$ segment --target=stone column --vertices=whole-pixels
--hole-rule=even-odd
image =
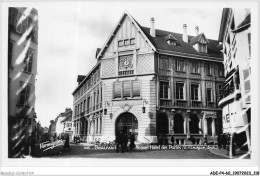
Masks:
[[[208,132],[207,127],[207,120],[204,116],[203,120],[204,122],[204,135],[207,135]]]
[[[187,129],[186,128],[187,134],[190,134],[190,124],[189,124],[191,120],[188,116],[186,119]]]
[[[202,130],[201,132],[202,128],[202,120],[203,119],[199,118],[199,127],[200,131],[199,129],[199,134],[202,134]]]
[[[212,118],[212,136],[215,136],[215,118]]]
[[[171,121],[172,130],[172,134],[174,134],[174,118],[172,118]]]
[[[184,128],[184,134],[187,134],[187,130],[186,132],[187,128],[186,129],[187,124],[186,126],[187,120],[185,116],[184,118],[184,124],[183,122]]]

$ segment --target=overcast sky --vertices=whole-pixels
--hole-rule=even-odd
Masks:
[[[66,3],[36,4],[34,7],[39,11],[39,33],[38,56],[38,72],[36,86],[36,103],[35,107],[38,119],[43,126],[49,126],[50,120],[54,119],[68,107],[72,108],[73,102],[72,92],[76,88],[77,84],[76,80],[78,74],[86,75],[96,63],[95,54],[96,48],[102,47],[125,10],[126,10],[143,26],[150,27],[150,18],[155,17],[155,28],[181,33],[183,24],[186,23],[188,27],[188,35],[195,35],[195,26],[199,26],[200,32],[204,32],[207,38],[212,39],[218,39],[218,35],[222,11],[222,8],[217,8],[213,6],[210,8],[185,8],[185,6],[177,8],[174,4],[166,3],[128,3],[116,2],[104,3],[100,2],[96,3],[92,2],[84,3],[80,2],[76,3]]]

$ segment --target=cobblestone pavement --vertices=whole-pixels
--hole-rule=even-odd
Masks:
[[[98,150],[90,149],[90,145],[86,144],[77,145],[71,142],[70,146],[71,150],[69,151],[63,151],[61,146],[56,147],[53,149],[48,150],[44,152],[40,152],[39,150],[39,146],[40,145],[36,146],[36,157],[53,158],[99,158],[110,159],[114,158],[123,159],[226,159],[226,157],[221,156],[213,154],[210,150],[142,150],[140,149],[142,146],[132,152],[117,153],[116,150],[112,149],[107,150],[101,149]]]

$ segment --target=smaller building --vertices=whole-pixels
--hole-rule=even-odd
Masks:
[[[222,87],[221,95],[221,99],[218,104],[223,108],[222,120],[223,122],[223,132],[231,135],[230,147],[236,143],[236,147],[241,149],[245,149],[250,151],[250,139],[251,105],[250,83],[251,67],[251,21],[251,13],[246,9],[236,9],[226,8],[223,10],[219,36],[219,41],[222,42],[222,51],[224,55],[224,59],[225,75],[226,79]],[[230,155],[232,155],[231,148],[230,149]]]
[[[64,139],[65,135],[69,134],[71,140],[72,137],[71,137],[73,133],[72,126],[72,112],[71,108],[67,108],[66,107],[65,112],[60,113],[58,117],[56,118],[55,123],[55,134],[54,138],[60,139]]]

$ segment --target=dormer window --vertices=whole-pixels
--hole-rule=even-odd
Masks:
[[[198,52],[203,53],[207,53],[207,45],[209,42],[205,36],[204,33],[202,33],[196,36],[191,39],[190,44],[193,45],[194,49],[196,49]]]
[[[203,53],[207,53],[207,44],[205,43],[206,44],[200,43],[199,44],[199,52]]]
[[[165,41],[169,44],[167,45],[171,45],[176,46],[177,42],[177,39],[171,34],[170,34],[164,38],[167,40]]]
[[[169,45],[173,45],[176,46],[176,41],[172,40],[167,40],[167,42]]]

